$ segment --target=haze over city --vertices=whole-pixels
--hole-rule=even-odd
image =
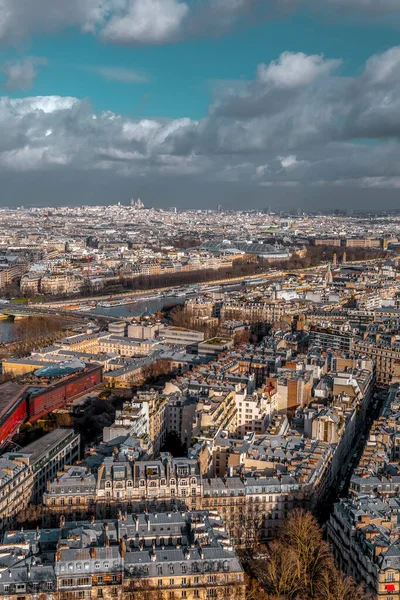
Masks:
[[[400,67],[398,36],[400,5],[396,0],[227,0],[69,0],[2,1],[0,19],[1,98],[0,103],[0,204],[49,205],[98,204],[129,200],[132,194],[141,195],[149,205],[208,208],[220,203],[229,208],[254,207],[317,208],[373,208],[377,201],[381,208],[396,208],[400,178],[398,155]]]

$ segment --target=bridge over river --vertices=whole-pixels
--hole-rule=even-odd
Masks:
[[[0,316],[14,318],[41,317],[47,317],[51,316],[58,317],[66,317],[76,319],[84,318],[101,319],[111,322],[120,320],[120,317],[108,315],[98,314],[92,311],[72,311],[62,310],[62,308],[53,308],[45,307],[41,308],[37,307],[32,307],[10,303],[0,305]]]

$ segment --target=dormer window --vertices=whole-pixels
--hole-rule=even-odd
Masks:
[[[111,488],[111,482],[109,481],[107,481],[105,485],[106,488]]]

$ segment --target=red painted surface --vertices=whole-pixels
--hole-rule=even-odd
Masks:
[[[26,421],[27,417],[27,403],[24,397],[20,402],[15,405],[5,414],[1,423],[0,434],[0,445],[4,442],[10,434],[14,433],[19,426]]]
[[[83,371],[71,376],[67,377],[56,383],[51,383],[41,391],[30,392],[29,388],[24,390],[19,397],[17,397],[12,400],[0,419],[0,445],[12,434],[14,434],[20,425],[28,420],[33,423],[40,418],[54,410],[63,406],[73,399],[77,398],[101,383],[102,379],[102,366],[90,365]]]
[[[67,404],[70,400],[80,396],[102,382],[102,367],[91,366],[85,371],[67,378],[46,388],[40,393],[30,397],[28,401],[28,407],[29,421],[34,422],[50,412]]]

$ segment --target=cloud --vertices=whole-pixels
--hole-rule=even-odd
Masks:
[[[286,156],[278,156],[278,159],[283,169],[292,169],[302,165],[307,164],[307,161],[298,161],[296,155],[290,155]]]
[[[150,82],[151,78],[149,74],[143,71],[120,67],[108,66],[85,66],[81,69],[95,73],[107,81],[113,81],[131,84],[141,84]]]
[[[259,66],[257,76],[259,82],[263,84],[270,85],[280,88],[292,88],[309,84],[321,76],[327,75],[340,66],[342,60],[329,59],[325,59],[323,55],[307,55],[301,52],[297,53],[287,52],[283,52],[277,61],[272,61],[268,66],[264,64]]]
[[[6,80],[4,84],[7,89],[15,91],[22,91],[31,89],[34,81],[38,74],[38,67],[47,65],[47,59],[42,57],[28,56],[20,60],[7,61],[3,68],[3,72],[6,78]]]
[[[221,35],[243,24],[255,24],[300,10],[305,10],[324,17],[332,13],[335,18],[353,17],[359,21],[369,19],[369,23],[383,21],[392,26],[400,24],[400,3],[395,0],[310,0],[105,0],[0,0],[0,43],[6,44],[18,42],[36,33],[49,34],[72,27],[78,28],[82,33],[95,35],[109,43],[130,45],[163,44],[200,36]]]
[[[155,44],[164,43],[175,39],[179,32],[183,22],[189,11],[188,5],[180,0],[127,0],[120,4],[120,8],[115,4],[115,10],[101,30],[101,36],[104,41],[126,44]]]
[[[0,98],[0,170],[2,182],[8,173],[43,173],[43,182],[47,181],[50,173],[71,173],[76,180],[81,180],[77,173],[86,173],[88,179],[101,172],[112,182],[126,178],[133,182],[145,182],[152,185],[167,178],[175,182],[191,177],[188,189],[200,183],[216,187],[223,182],[244,187],[250,195],[261,187],[275,193],[282,188],[301,194],[303,189],[327,189],[363,190],[367,193],[378,190],[397,190],[400,179],[400,165],[397,158],[400,152],[400,48],[395,47],[382,54],[371,56],[358,76],[341,76],[337,67],[341,62],[334,58],[285,53],[274,61],[255,70],[254,79],[221,95],[210,108],[208,116],[202,120],[153,118],[135,119],[108,111],[96,113],[87,101],[69,97],[50,96],[18,99]],[[303,69],[301,78],[292,72],[294,63]]]

